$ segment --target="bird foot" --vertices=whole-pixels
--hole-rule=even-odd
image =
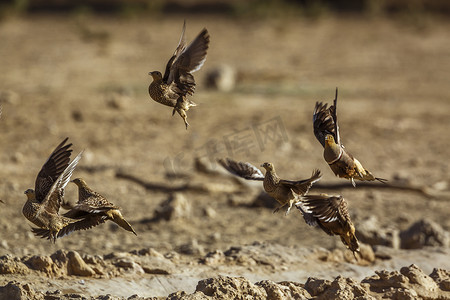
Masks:
[[[285,213],[285,217],[286,216],[289,214],[292,207],[292,203],[287,209]]]

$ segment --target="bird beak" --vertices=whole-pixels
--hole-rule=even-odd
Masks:
[[[152,75],[152,72],[149,72],[148,75]]]
[[[260,167],[264,167],[264,164],[261,164]]]

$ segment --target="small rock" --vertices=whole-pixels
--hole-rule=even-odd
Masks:
[[[28,274],[30,271],[28,267],[23,263],[14,259],[10,254],[0,257],[0,274]]]
[[[371,263],[375,261],[375,254],[371,246],[367,244],[361,243],[360,244],[360,257],[366,261]]]
[[[198,243],[199,242],[195,239],[192,239],[189,243],[183,244],[179,246],[177,250],[179,253],[191,255],[204,255],[204,247]]]
[[[430,276],[439,286],[441,290],[446,291],[450,291],[450,271],[445,270],[441,269],[434,268]]]
[[[313,277],[309,277],[306,282],[305,285],[305,289],[309,292],[311,296],[315,297],[322,293],[331,286],[331,282],[327,280],[319,279]]]
[[[413,224],[406,230],[400,233],[401,243],[401,247],[404,249],[417,249],[421,248],[425,246],[441,246],[448,247],[450,243],[449,233],[444,230],[440,225],[430,220],[426,219],[423,219],[418,221]]]
[[[217,214],[215,210],[212,207],[208,206],[203,208],[203,215],[209,218],[215,218]]]
[[[206,296],[212,297],[212,299],[219,299],[230,300],[239,299],[240,295],[244,295],[247,297],[244,299],[267,299],[267,295],[264,289],[253,284],[247,279],[243,277],[235,277],[221,276],[219,275],[218,277],[210,278],[199,281],[196,287],[196,293],[199,292],[203,293],[205,297]]]
[[[236,81],[236,71],[231,66],[223,64],[214,68],[207,72],[206,77],[206,85],[208,88],[215,89],[222,92],[228,92],[234,89]]]
[[[50,274],[52,273],[52,269],[53,261],[49,256],[39,255],[35,255],[28,259],[25,263],[32,269],[40,271],[45,273]]]
[[[200,262],[206,265],[218,265],[223,264],[223,263],[226,259],[225,254],[220,250],[214,250],[216,251],[209,252],[204,258],[200,260]]]
[[[154,211],[154,219],[159,220],[159,219],[170,220],[181,218],[189,218],[191,215],[191,205],[189,201],[185,198],[183,194],[179,193],[175,193],[170,195],[168,199],[163,201]]]
[[[113,93],[109,95],[108,94],[106,101],[108,107],[120,110],[126,109],[126,108],[131,106],[132,105],[132,101],[131,97],[123,93]]]
[[[74,251],[69,251],[67,255],[68,259],[68,267],[67,265],[69,275],[86,276],[92,276],[96,274],[96,272],[88,265],[85,262],[81,257],[78,252]]]
[[[389,246],[395,249],[399,249],[400,245],[399,231],[395,229],[389,229],[383,228],[378,222],[376,216],[372,215],[372,216],[360,222],[359,223],[356,229],[356,236],[360,242],[368,244],[372,246],[377,245]]]
[[[82,122],[84,121],[84,117],[83,113],[79,110],[74,110],[71,112],[71,116],[74,121],[78,122]]]

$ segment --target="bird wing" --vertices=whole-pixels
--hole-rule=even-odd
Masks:
[[[81,158],[83,151],[81,151],[72,161],[60,175],[54,183],[42,202],[40,209],[43,209],[51,213],[57,214],[58,212],[64,196],[64,190],[71,177],[74,170],[76,166]]]
[[[56,148],[51,154],[47,160],[44,164],[37,176],[35,183],[35,188],[36,200],[41,203],[45,198],[49,192],[57,178],[62,174],[69,164],[71,155],[72,149],[69,149],[73,144],[63,145],[67,142],[68,138],[65,138]]]
[[[106,221],[106,216],[94,215],[90,215],[81,220],[74,222],[70,223],[61,229],[58,233],[56,237],[60,238],[69,234],[75,231],[82,230],[87,230],[99,225]],[[46,229],[36,228],[31,228],[32,232],[37,236],[44,238],[51,239],[50,231]]]
[[[315,108],[313,114],[313,122],[314,134],[319,142],[325,147],[325,135],[329,134],[333,135],[336,143],[340,145],[340,141],[339,128],[337,120],[337,113],[336,109],[337,105],[337,98],[338,90],[336,87],[336,91],[335,98],[333,104],[328,108],[328,104],[320,102],[316,102]]]
[[[226,170],[235,175],[243,178],[249,180],[254,180],[263,181],[264,179],[264,175],[258,168],[247,162],[237,162],[228,158],[224,159],[219,159],[218,161]]]
[[[302,201],[303,207],[306,212],[311,213],[322,222],[328,223],[335,222],[343,223],[345,219],[344,210],[343,212],[342,207],[346,207],[346,203],[345,199],[341,196],[315,195],[307,195],[302,197]]]
[[[175,82],[177,86],[183,93],[192,95],[195,89],[195,81],[192,73],[200,69],[206,60],[207,51],[209,46],[209,35],[207,30],[203,29],[195,39],[173,60],[167,81],[168,84]]]
[[[167,83],[169,78],[170,70],[174,61],[183,51],[186,47],[185,34],[186,25],[186,21],[184,19],[184,22],[180,39],[177,47],[174,53],[167,63],[165,71],[163,78],[163,82]]]
[[[105,222],[106,220],[106,216],[99,215],[93,214],[95,215],[88,215],[87,217],[75,222],[71,223],[70,224],[66,226],[58,232],[57,237],[60,238],[69,234],[75,231],[83,230],[87,230],[99,225]]]
[[[305,195],[309,190],[314,183],[320,180],[322,175],[320,171],[321,170],[315,169],[312,174],[312,175],[309,179],[297,181],[284,180],[280,180],[280,184],[282,184],[290,188],[296,193],[300,195]]]

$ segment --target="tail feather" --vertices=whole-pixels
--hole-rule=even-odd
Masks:
[[[113,210],[111,214],[111,220],[124,229],[128,231],[132,232],[137,236],[136,232],[134,230],[131,226],[123,217],[119,210]]]

